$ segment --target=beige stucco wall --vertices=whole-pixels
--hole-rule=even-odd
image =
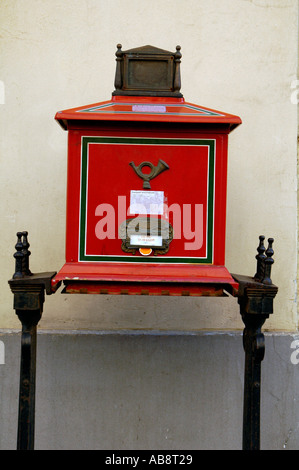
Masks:
[[[13,253],[17,230],[28,230],[31,247],[31,268],[33,272],[59,270],[64,261],[66,167],[67,135],[53,119],[56,111],[109,99],[113,89],[116,43],[121,42],[124,49],[149,44],[173,51],[178,43],[182,48],[182,91],[187,101],[241,116],[243,124],[229,136],[229,154],[226,264],[231,272],[254,275],[258,234],[274,237],[275,262],[272,277],[280,292],[275,300],[275,313],[265,326],[272,330],[297,330],[297,195],[296,191],[297,121],[297,106],[291,99],[293,81],[297,79],[298,0],[151,0],[25,0],[1,0],[0,7],[0,99],[1,164],[0,179],[1,264],[0,277],[1,294],[0,313],[0,328],[20,328],[12,307],[12,297],[7,282],[14,270]],[[236,299],[82,296],[68,296],[58,293],[47,298],[40,328],[51,329],[187,329],[227,330],[243,328]]]

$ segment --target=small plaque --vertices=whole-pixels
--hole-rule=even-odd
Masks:
[[[136,214],[157,215],[163,215],[164,209],[164,191],[149,191],[135,190],[131,190],[130,201],[130,214],[132,215]]]
[[[121,249],[125,252],[135,254],[137,249],[139,248],[139,252],[143,255],[148,255],[152,253],[155,255],[162,255],[167,253],[169,249],[169,245],[173,239],[173,229],[170,223],[163,219],[152,217],[136,216],[138,217],[128,219],[119,225],[119,237],[122,241]]]
[[[156,247],[154,246],[160,247],[162,246],[163,240],[162,236],[156,236],[136,235],[132,235],[130,238],[130,244],[131,246],[146,247],[150,246],[151,247]]]

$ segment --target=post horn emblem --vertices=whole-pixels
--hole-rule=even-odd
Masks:
[[[150,182],[150,181],[164,171],[169,169],[169,167],[167,163],[160,159],[156,167],[150,162],[146,161],[139,164],[141,165],[137,166],[133,163],[135,162],[130,162],[129,164],[140,178],[143,179],[143,189],[151,189]],[[147,167],[151,168],[151,172],[147,174],[142,172],[142,167]]]

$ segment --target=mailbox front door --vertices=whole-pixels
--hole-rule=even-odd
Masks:
[[[70,149],[77,149],[76,155],[72,154],[69,171],[72,177],[69,181],[68,196],[67,251],[66,262],[123,262],[180,263],[225,264],[223,259],[225,236],[226,184],[222,177],[226,172],[226,156],[223,151],[226,146],[226,136],[205,136],[199,137],[165,135],[145,136],[86,135],[86,132],[74,131],[70,136]],[[149,255],[144,249],[144,253],[138,248],[148,248],[152,250]],[[147,182],[148,178],[155,170],[158,174]]]

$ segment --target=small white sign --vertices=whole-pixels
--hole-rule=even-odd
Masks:
[[[156,236],[136,235],[132,235],[130,238],[130,245],[133,246],[143,247],[150,246],[156,246],[161,247],[162,245],[162,236]]]
[[[133,105],[132,107],[132,111],[134,112],[138,112],[157,113],[165,113],[166,111],[166,106],[162,105]]]
[[[131,190],[130,199],[130,215],[136,214],[159,215],[163,215],[164,209],[164,191],[145,191]]]

